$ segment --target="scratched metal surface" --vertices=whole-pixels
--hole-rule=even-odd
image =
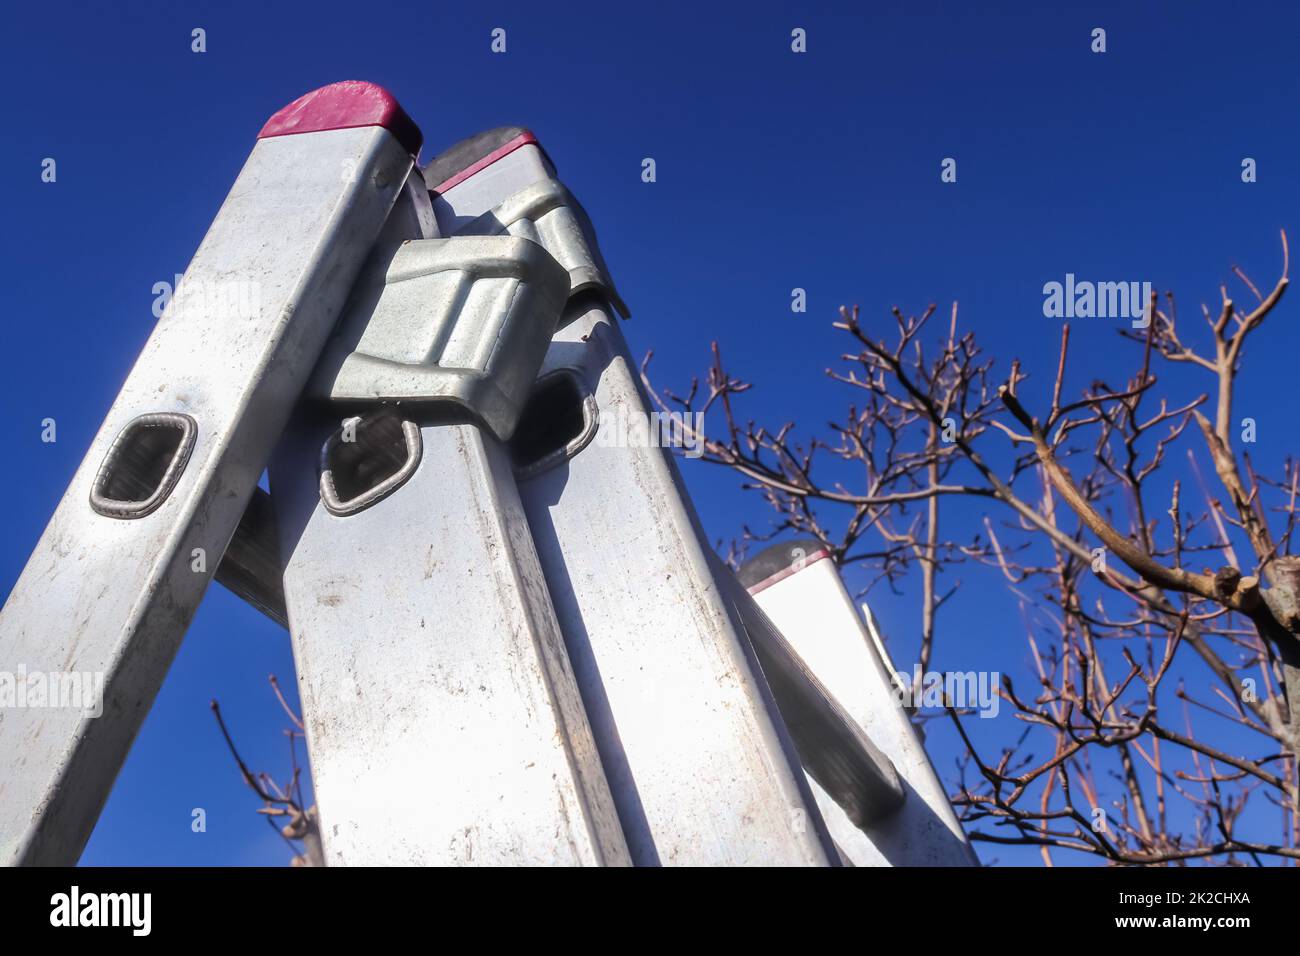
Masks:
[[[412,477],[388,497],[363,511],[341,518],[320,506],[312,454],[321,432],[295,424],[292,437],[277,454],[271,476],[285,560],[285,592],[326,858],[329,865],[593,865],[626,863],[626,848],[523,516],[503,447],[473,425],[427,425],[421,429],[423,459]]]

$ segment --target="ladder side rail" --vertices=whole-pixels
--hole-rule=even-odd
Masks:
[[[382,241],[376,255],[382,292],[345,318],[318,377],[321,389],[304,399],[271,464],[271,484],[285,569],[283,582],[326,860],[331,865],[621,865],[629,862],[626,845],[515,487],[509,459],[493,427],[508,434],[516,417],[512,381],[526,394],[568,290],[566,274],[539,246],[511,238],[439,240],[409,224],[407,234]],[[327,502],[323,470],[332,470],[326,438],[339,427],[339,393],[349,400],[373,387],[374,400],[354,432],[359,455],[368,455],[366,429],[377,429],[385,416],[405,430],[410,468],[382,499],[351,512]],[[480,355],[473,334],[486,332],[504,351],[482,381],[448,357]],[[373,410],[388,385],[405,400]],[[520,316],[543,326],[541,337],[513,320]],[[475,276],[474,254],[495,265]],[[429,204],[423,181],[408,197]],[[405,243],[388,265],[384,259],[406,237],[417,241]],[[518,267],[499,268],[511,256],[520,256]],[[501,317],[507,306],[525,311]]]
[[[264,130],[91,445],[0,614],[0,668],[34,675],[85,675],[100,688],[90,706],[0,708],[0,863],[75,864],[284,424],[346,299],[350,286],[412,165],[412,134],[405,130],[402,141],[383,125],[301,131]],[[401,110],[385,99],[385,117],[361,116],[370,123],[387,122]],[[378,103],[373,87],[362,84],[366,110]]]
[[[890,759],[903,781],[908,797],[895,814],[867,824],[857,835],[835,828],[836,840],[856,865],[937,866],[966,866],[979,864],[917,731],[899,697],[896,675],[879,655],[832,560],[814,540],[776,544],[742,568],[740,576],[757,603],[806,666],[864,732]],[[754,580],[753,567],[763,567],[763,580]]]
[[[550,347],[538,385],[568,382],[586,424],[564,449],[540,462],[515,461],[520,495],[635,864],[719,865],[837,865],[841,859],[827,831],[788,733],[750,649],[742,624],[713,574],[707,541],[668,449],[606,441],[629,416],[649,419],[649,407],[608,301],[619,302],[601,262],[585,215],[554,178],[554,169],[535,142],[517,141],[511,149],[434,196],[441,229],[459,235],[508,233],[542,242],[569,271],[573,297]]]

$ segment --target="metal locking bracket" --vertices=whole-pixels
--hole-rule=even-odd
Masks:
[[[359,289],[307,388],[310,396],[338,402],[396,401],[450,406],[506,441],[514,431],[570,292],[570,274],[542,245],[526,238],[506,235],[408,240],[397,249],[385,273],[382,285]]]
[[[604,293],[622,317],[629,318],[629,310],[615,288],[594,239],[594,231],[584,209],[568,189],[555,178],[534,183],[518,191],[456,232],[456,237],[510,235],[531,240],[543,246],[569,273],[569,296],[594,289]]]

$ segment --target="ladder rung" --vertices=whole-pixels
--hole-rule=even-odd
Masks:
[[[283,627],[288,627],[287,615],[282,580],[282,567],[271,496],[259,487],[255,491],[215,574],[216,580],[239,597]]]

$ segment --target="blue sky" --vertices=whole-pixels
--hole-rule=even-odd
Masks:
[[[954,3],[830,4],[501,4],[123,2],[7,5],[0,17],[0,73],[9,96],[0,148],[4,331],[10,362],[0,382],[10,510],[0,555],[0,588],[7,594],[152,326],[153,285],[183,271],[269,114],[304,92],[338,79],[369,79],[390,88],[425,132],[424,157],[479,130],[514,122],[532,127],[594,219],[606,258],[635,317],[624,327],[636,354],[654,348],[656,379],[680,386],[705,365],[709,341],[719,339],[733,371],[757,383],[749,415],[821,423],[846,402],[821,373],[843,350],[830,325],[838,305],[859,303],[868,318],[960,299],[962,320],[1004,367],[1013,356],[1049,376],[1060,324],[1041,315],[1042,283],[1065,276],[1151,279],[1189,305],[1214,299],[1233,262],[1269,283],[1279,267],[1278,228],[1300,226],[1295,4],[1112,3],[975,5]],[[219,697],[250,765],[278,771],[286,766],[280,712],[265,682],[272,671],[292,687],[288,637],[215,585],[197,617],[84,856],[83,863],[283,864],[286,847],[257,816],[210,717],[208,699]],[[1297,340],[1295,303],[1284,304],[1248,361],[1237,404],[1260,423],[1257,461],[1266,469],[1290,452],[1300,400],[1288,382]],[[997,586],[969,586],[942,612],[936,662],[945,668],[1024,668],[1024,644],[1010,599]],[[768,518],[727,473],[688,463],[684,470],[710,532],[722,538]],[[1077,382],[1129,373],[1131,353],[1116,346],[1113,327],[1075,327]],[[903,661],[914,645],[917,596],[906,593],[876,605]],[[1109,34],[1106,54],[1091,54],[1089,32],[1100,25]],[[790,289],[807,289],[808,313],[790,313]],[[790,53],[791,28],[807,29],[808,53]],[[40,443],[40,420],[57,419],[58,443]],[[507,29],[508,53],[489,52],[492,28]],[[1242,157],[1257,159],[1258,183],[1241,183]],[[940,183],[942,158],[957,159],[958,182]],[[191,28],[207,30],[207,53],[190,52]],[[57,159],[57,183],[40,182],[42,158]],[[207,833],[190,832],[193,807],[207,809]],[[640,181],[642,158],[656,159],[657,183]],[[952,742],[935,734],[936,757],[950,763]]]

